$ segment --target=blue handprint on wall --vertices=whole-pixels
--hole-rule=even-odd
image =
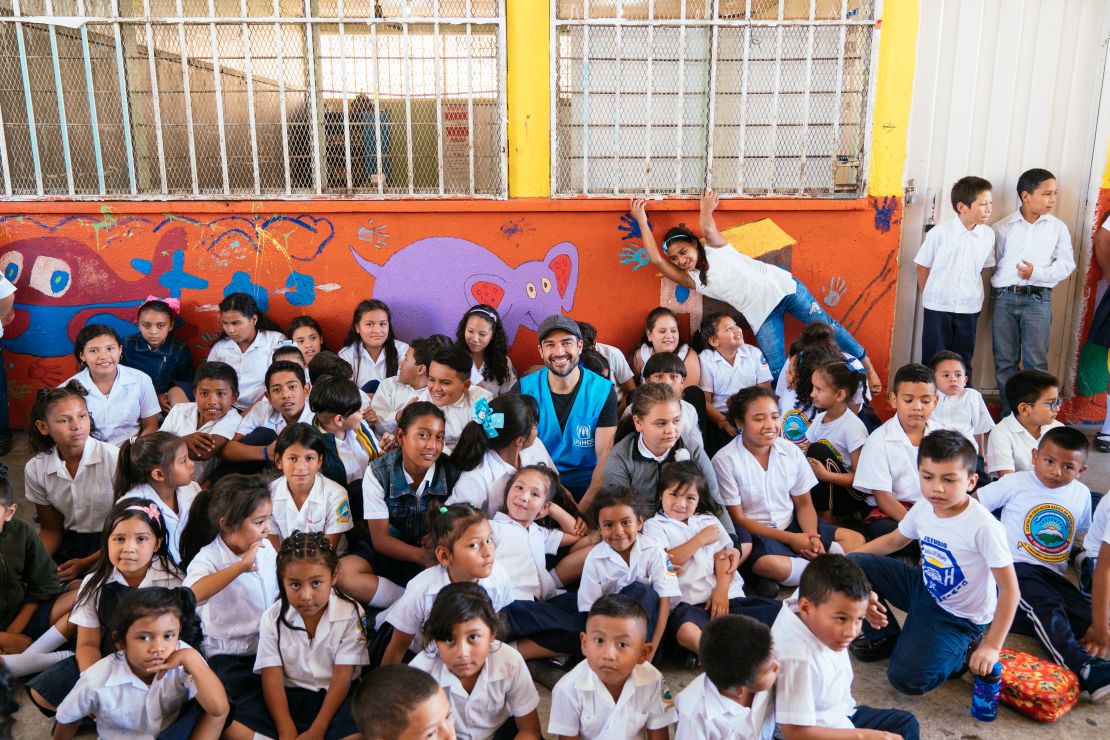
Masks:
[[[629,212],[622,216],[618,225],[618,231],[625,233],[620,239],[625,240],[641,238],[642,234],[639,225]],[[653,228],[649,218],[649,228]]]
[[[622,247],[618,259],[621,264],[632,265],[632,270],[635,271],[649,264],[650,260],[644,247],[633,244]]]
[[[264,287],[254,283],[250,279],[249,273],[242,271],[237,271],[233,273],[231,280],[225,288],[223,294],[225,297],[236,292],[242,292],[251,295],[255,300],[262,312],[266,313],[269,309],[269,298],[267,290]]]
[[[292,306],[304,306],[311,305],[316,300],[314,276],[292,271],[286,280],[285,286],[288,290],[285,294],[285,298]]]

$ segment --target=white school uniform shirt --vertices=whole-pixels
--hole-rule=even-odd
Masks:
[[[139,498],[151,500],[161,513],[163,525],[166,531],[167,547],[172,560],[176,563],[180,563],[180,537],[188,522],[190,510],[194,501],[201,491],[200,486],[194,481],[185,486],[178,487],[175,492],[178,511],[176,512],[162,500],[152,486],[146,483],[133,487],[122,496],[120,500],[127,498]]]
[[[107,396],[101,392],[91,378],[90,370],[86,368],[70,378],[61,387],[75,379],[89,392],[85,399],[89,413],[95,423],[99,436],[105,441],[118,445],[128,439],[138,435],[140,428],[140,419],[160,415],[161,408],[150,376],[136,369],[122,365],[117,365],[117,376]]]
[[[472,386],[480,387],[488,391],[493,398],[511,392],[517,381],[517,376],[511,360],[508,360],[508,374],[504,382],[499,383],[495,380],[488,380],[484,378],[483,373],[487,367],[484,362],[480,367],[476,365],[472,365],[470,379]]]
[[[1110,544],[1110,496],[1104,496],[1095,510],[1090,527],[1084,539],[1084,550],[1087,556],[1092,559],[1098,559],[1103,542]]]
[[[514,599],[528,601],[536,600],[547,601],[560,591],[546,566],[546,555],[553,555],[558,551],[563,535],[562,531],[543,527],[534,522],[526,528],[503,512],[497,512],[490,521],[497,545],[495,560],[502,564],[510,578]]]
[[[445,427],[443,453],[449,455],[453,451],[464,428],[472,419],[474,404],[480,399],[492,400],[492,395],[485,388],[470,386],[456,401],[446,406],[437,406],[445,414]],[[417,393],[416,400],[434,403],[426,386]]]
[[[1018,210],[996,222],[992,227],[996,236],[996,268],[992,278],[992,287],[999,288],[1017,285],[1027,285],[1051,288],[1069,276],[1076,268],[1071,238],[1065,223],[1051,214],[1043,214],[1031,225]],[[1016,267],[1023,259],[1035,265],[1030,280],[1021,280]]]
[[[756,334],[768,316],[784,298],[795,293],[798,289],[790,272],[740,253],[731,243],[720,247],[705,247],[708,265],[707,281],[703,283],[697,270],[688,272],[693,281],[696,290],[704,295],[727,303],[741,313]]]
[[[980,392],[972,388],[965,388],[960,395],[947,395],[939,391],[937,393],[937,404],[930,418],[930,422],[938,429],[946,429],[959,432],[973,444],[978,452],[982,452],[979,448],[977,435],[989,433],[996,427]]]
[[[712,544],[700,547],[682,567],[678,577],[683,602],[693,605],[701,605],[707,602],[717,584],[715,569],[715,556],[721,549],[734,547],[733,542],[718,519],[710,514],[694,514],[685,522],[680,522],[661,512],[644,522],[642,534],[659,543],[668,550],[685,544],[706,527],[715,526],[718,531],[718,541]],[[744,597],[742,577],[738,571],[732,575],[729,585],[728,599]]]
[[[647,662],[636,665],[624,685],[618,700],[614,701],[608,689],[589,666],[588,661],[583,660],[559,680],[552,692],[548,734],[554,736],[578,736],[584,740],[623,740],[643,736],[644,731],[666,728],[676,721],[673,698],[667,681],[653,665]]]
[[[370,404],[378,419],[373,429],[380,434],[390,433],[396,430],[398,426],[396,416],[409,402],[417,397],[419,390],[403,382],[396,375],[382,380]]]
[[[741,504],[746,517],[781,530],[789,525],[795,514],[793,498],[809,492],[818,482],[805,456],[797,446],[782,438],[777,438],[772,446],[766,471],[743,444],[739,434],[714,456],[712,462],[718,481],[721,503],[726,506]]]
[[[736,701],[722,695],[704,673],[695,678],[676,698],[676,704],[678,721],[674,740],[734,740],[741,738],[748,740],[771,740],[774,733],[775,717],[769,691],[761,692],[754,697],[752,708],[745,707]]]
[[[359,442],[356,430],[352,429],[334,435],[338,457],[343,464],[348,484],[362,478],[370,462],[369,451]]]
[[[274,602],[261,617],[254,672],[261,673],[263,668],[283,667],[285,686],[315,691],[328,689],[334,667],[338,665],[359,667],[369,663],[366,640],[361,624],[362,612],[355,604],[341,597],[333,591],[313,637],[309,637],[301,614],[293,607],[287,607],[286,620],[293,628],[278,624],[281,601]]]
[[[270,521],[273,532],[283,539],[287,538],[296,530],[308,533],[338,534],[352,529],[350,506],[346,489],[323,475],[317,474],[313,485],[302,507],[298,509],[289,489],[287,477],[282,476],[274,480],[270,485],[271,498],[273,507]]]
[[[744,343],[738,348],[736,356],[731,364],[716,349],[707,349],[698,354],[701,365],[701,378],[699,386],[702,390],[711,394],[711,404],[723,414],[727,413],[727,403],[729,398],[741,389],[772,381],[772,377],[766,358],[758,348]]]
[[[272,353],[278,347],[289,343],[289,339],[278,331],[260,330],[244,352],[234,341],[227,337],[218,340],[212,347],[207,358],[208,361],[221,361],[227,363],[236,371],[238,378],[239,395],[234,405],[241,413],[262,397],[265,389],[265,374],[272,361]]]
[[[197,695],[197,688],[192,677],[180,666],[168,670],[158,676],[148,685],[133,672],[123,652],[119,651],[101,659],[84,671],[74,687],[57,708],[56,721],[65,724],[74,723],[92,714],[96,715],[97,736],[102,739],[118,740],[133,740],[156,737],[176,721],[183,705]],[[189,648],[187,644],[179,642],[178,649]]]
[[[915,264],[931,269],[922,294],[923,307],[930,310],[962,314],[978,313],[982,308],[984,296],[982,270],[995,265],[995,233],[988,225],[978,224],[969,230],[958,217],[935,226],[927,232],[926,237],[914,260]]]
[[[631,549],[628,563],[612,547],[603,541],[594,546],[588,555],[584,564],[577,599],[579,612],[588,612],[595,602],[603,596],[613,594],[634,583],[640,582],[649,584],[660,598],[670,598],[673,604],[682,598],[676,570],[664,548],[658,543],[640,534],[636,539]]]
[[[500,643],[494,645],[488,654],[472,691],[468,693],[432,647],[419,653],[408,665],[430,674],[445,690],[450,701],[457,740],[489,740],[510,717],[523,717],[538,708],[539,697],[525,661],[518,651],[508,644]]]
[[[236,434],[246,435],[258,428],[265,427],[273,430],[276,434],[280,434],[288,424],[282,413],[274,408],[267,398],[261,398],[243,417],[236,430]],[[313,424],[315,415],[308,402],[306,393],[304,405],[297,421],[301,423]]]
[[[491,517],[502,509],[505,503],[506,485],[518,469],[506,462],[495,450],[488,450],[480,463],[475,469],[461,473],[446,501],[447,505],[458,503],[465,503],[484,510]],[[521,450],[520,461],[522,466],[543,464],[554,470],[556,467],[542,441],[537,437],[530,446]]]
[[[80,533],[100,532],[114,502],[113,482],[116,472],[119,450],[115,445],[89,437],[85,444],[76,474],[72,476],[55,448],[37,454],[25,464],[25,496],[33,504],[51,506],[63,515],[63,529]]]
[[[780,665],[779,675],[774,688],[774,705],[775,721],[780,724],[843,729],[854,728],[850,718],[855,711],[856,704],[851,692],[853,669],[847,650],[836,651],[821,642],[799,617],[797,600],[793,597],[785,602],[772,627],[774,654]]]
[[[7,278],[0,274],[0,299],[6,298],[16,292],[15,286]],[[0,338],[2,338],[4,333],[4,328],[2,323],[0,323]]]
[[[1032,452],[1039,444],[1039,437],[1035,438],[1021,425],[1015,415],[1011,413],[1000,421],[993,429],[987,442],[986,467],[989,474],[1002,470],[1011,470],[1017,472],[1032,470]],[[1041,436],[1049,430],[1063,425],[1061,421],[1055,420],[1041,429]]]
[[[257,570],[241,574],[224,589],[198,605],[197,611],[203,624],[205,654],[210,657],[214,655],[250,655],[257,651],[260,618],[278,597],[275,550],[267,539],[263,539],[256,553],[255,562]],[[200,580],[239,562],[241,558],[230,549],[221,537],[217,536],[213,541],[200,550],[188,567],[184,585],[190,587]]]
[[[169,411],[159,430],[169,432],[181,437],[200,432],[222,437],[230,441],[234,436],[242,419],[238,411],[232,408],[221,419],[208,421],[198,428],[199,418],[195,402],[175,404]],[[195,467],[193,480],[198,483],[203,483],[220,460],[214,458],[209,460],[194,461]]]
[[[918,447],[912,444],[896,415],[871,433],[861,451],[852,487],[869,494],[878,491],[890,492],[897,501],[912,504],[922,499],[917,465]],[[925,434],[935,431],[931,418],[926,424]],[[874,495],[867,496],[868,505],[876,507]]]
[[[595,342],[594,348],[608,361],[610,372],[610,379],[614,386],[619,386],[635,377],[626,357],[617,347],[600,342]]]
[[[1087,486],[1076,480],[1060,488],[1050,489],[1041,482],[1031,470],[1011,474],[979,489],[977,493],[980,502],[989,512],[1002,508],[1001,520],[1014,561],[1046,567],[1065,576],[1076,532],[1088,531],[1091,526],[1091,493]]]
[[[182,585],[182,575],[176,570],[168,571],[162,567],[161,563],[155,560],[149,566],[138,588],[156,587],[175,588]],[[101,624],[97,611],[100,596],[99,592],[92,597],[74,606],[69,616],[70,622],[80,627],[93,628],[100,628],[109,626]],[[122,574],[113,567],[112,572],[106,580],[104,584],[113,583],[128,585]],[[94,576],[90,574],[83,578],[78,591],[78,599]]]
[[[645,380],[642,370],[646,365],[647,362],[655,353],[654,347],[649,343],[645,343],[640,345],[635,351],[638,355],[641,367],[640,379]],[[673,352],[677,357],[684,362],[691,350],[687,344],[682,344]]]
[[[868,433],[866,427],[856,414],[849,408],[838,418],[830,422],[825,421],[827,412],[823,411],[817,414],[806,431],[807,443],[824,442],[836,452],[844,469],[850,471],[852,467],[851,454],[865,445],[868,439]]]
[[[344,347],[338,352],[339,356],[350,364],[354,370],[354,382],[361,388],[372,380],[384,381],[387,377],[386,354],[383,346],[377,361],[373,360],[361,340],[356,340],[355,342]],[[403,360],[409,347],[405,342],[394,339],[394,345],[397,351],[398,364]]]
[[[1013,564],[1005,529],[986,507],[970,498],[968,508],[954,517],[944,518],[937,517],[932,506],[925,503],[912,507],[898,524],[898,530],[903,536],[920,541],[922,574],[925,587],[940,607],[957,616],[983,626],[992,621],[997,603],[997,585],[990,568],[1002,568]]]
[[[422,571],[413,578],[406,587],[403,595],[391,606],[380,613],[376,619],[376,629],[388,622],[397,630],[414,635],[411,649],[417,653],[425,646],[421,635],[422,627],[440,590],[451,582],[447,568],[442,565],[436,565]],[[514,601],[512,585],[503,564],[495,562],[490,576],[476,581],[489,595],[496,612]]]

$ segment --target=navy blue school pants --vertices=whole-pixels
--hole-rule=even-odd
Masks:
[[[935,353],[942,350],[954,351],[963,358],[969,385],[971,378],[971,363],[976,341],[976,331],[979,312],[971,314],[936,311],[925,308],[923,316],[921,346],[921,363],[926,364]]]
[[[1012,626],[1013,632],[1037,638],[1050,654],[1053,661],[1065,665],[1078,675],[1092,657],[1082,646],[1079,640],[1090,627],[1092,617],[1090,604],[1067,578],[1045,567],[1026,563],[1014,563],[1020,590],[1019,606]]]
[[[920,732],[918,721],[913,714],[905,710],[893,709],[875,709],[861,704],[850,718],[854,727],[861,729],[868,729],[884,731],[899,735],[905,740],[919,740]]]
[[[568,591],[547,601],[534,601],[516,600],[501,610],[501,615],[508,626],[508,640],[530,639],[545,648],[562,655],[578,656],[581,646],[580,634],[584,629],[584,616],[577,608],[577,592]]]
[[[967,650],[971,642],[985,631],[983,626],[952,614],[938,605],[924,585],[920,570],[896,559],[867,553],[849,553],[848,557],[863,569],[873,589],[888,609],[888,625],[877,631],[864,621],[863,634],[869,641],[898,634],[897,642],[890,659],[887,674],[891,686],[905,695],[920,695],[930,691],[964,668]],[[908,614],[901,628],[888,608],[892,605]]]

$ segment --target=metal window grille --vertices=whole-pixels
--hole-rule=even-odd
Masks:
[[[0,0],[0,165],[7,196],[132,197],[296,197],[321,194],[391,197],[456,195],[506,197],[504,0]]]
[[[855,195],[863,191],[861,173],[868,136],[867,121],[875,31],[875,0],[552,0],[554,77],[552,107],[552,190],[560,195],[690,194],[709,186],[729,195]]]

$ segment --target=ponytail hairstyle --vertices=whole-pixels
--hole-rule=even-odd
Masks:
[[[663,383],[644,383],[633,393],[631,405],[631,412],[634,417],[644,419],[654,406],[660,403],[671,402],[678,403],[680,399],[671,386]]]
[[[491,340],[483,351],[484,369],[482,373],[483,379],[502,384],[509,379],[508,340],[500,316],[494,307],[486,304],[477,304],[469,309],[460,320],[456,329],[456,342],[460,347],[467,348],[465,337],[466,325],[471,317],[479,317],[491,326]]]
[[[37,392],[35,402],[30,413],[28,427],[28,440],[31,451],[36,454],[52,450],[57,445],[54,441],[46,432],[39,428],[40,421],[43,427],[47,429],[47,416],[50,410],[55,404],[71,398],[80,399],[85,406],[85,411],[89,426],[91,437],[96,433],[95,421],[88,412],[85,399],[89,392],[76,380],[71,380],[63,386],[56,388],[40,388]]]
[[[454,639],[454,629],[456,625],[478,618],[487,625],[495,639],[505,632],[504,626],[485,588],[477,583],[467,582],[449,583],[443,587],[436,596],[430,611],[422,629],[422,634],[427,644],[425,649],[430,652],[434,650],[434,642],[439,641],[448,641]]]
[[[428,536],[428,544],[433,555],[438,547],[442,547],[450,551],[454,545],[470,527],[488,519],[483,511],[468,504],[454,504],[449,506],[443,505],[429,505],[425,517],[425,531]]]
[[[81,587],[73,606],[74,609],[85,604],[95,605],[99,598],[99,594],[108,581],[114,569],[108,555],[110,539],[116,527],[121,523],[130,519],[138,519],[149,526],[158,543],[148,568],[158,563],[165,572],[173,574],[181,572],[169,556],[167,537],[161,513],[155,502],[148,499],[136,498],[128,498],[116,502],[107,516],[101,533],[100,546],[100,554],[88,579]]]
[[[164,473],[171,467],[178,452],[185,444],[184,440],[172,433],[159,431],[154,433],[126,440],[120,446],[116,475],[114,481],[114,499],[118,500],[134,487],[150,482],[154,469],[162,469]]]
[[[495,433],[491,437],[480,422],[473,420],[467,423],[461,433],[451,458],[459,470],[463,472],[476,469],[481,463],[486,453],[490,450],[500,451],[512,444],[520,437],[529,438],[538,423],[538,403],[533,397],[516,394],[508,394],[497,397],[488,402],[492,414],[502,414],[504,421],[503,426],[489,429]]]
[[[118,646],[125,642],[127,633],[134,622],[146,617],[174,614],[180,622],[179,640],[194,648],[199,648],[203,641],[202,622],[196,611],[196,599],[191,589],[183,587],[172,588],[158,587],[143,587],[136,589],[130,589],[121,601],[114,614],[110,628],[113,643]]]
[[[358,325],[365,314],[374,311],[381,311],[385,313],[388,325],[388,331],[383,350],[386,360],[386,369],[385,376],[390,377],[397,374],[400,360],[395,343],[396,340],[391,312],[388,306],[385,302],[375,299],[363,300],[355,307],[349,329],[343,343],[344,347],[362,343],[358,330]],[[361,352],[355,352],[356,364],[353,369],[355,378],[357,378],[362,360]]]
[[[804,327],[800,336],[791,344],[789,353],[792,360],[792,369],[798,409],[808,417],[812,417],[815,409],[812,404],[811,396],[812,390],[812,374],[818,367],[843,360],[843,355],[835,341],[832,329],[828,325],[821,322],[815,322]]]
[[[698,494],[698,502],[695,508],[695,514],[707,513],[715,515],[721,513],[721,506],[711,497],[705,475],[698,464],[691,460],[668,463],[662,467],[659,476],[657,490],[656,510],[661,509],[661,498],[664,491],[673,486],[683,488],[687,486],[694,488]]]
[[[814,372],[820,372],[833,388],[837,391],[844,390],[846,394],[846,402],[851,403],[852,399],[860,387],[864,377],[844,360],[820,365]]]
[[[87,366],[81,358],[81,356],[87,344],[94,339],[101,336],[109,336],[113,338],[118,348],[122,351],[122,340],[117,331],[110,326],[103,324],[88,324],[78,332],[74,340],[74,356],[77,361],[79,367],[83,369]]]
[[[701,241],[683,222],[669,230],[665,233],[659,249],[669,258],[669,249],[673,242],[687,242],[696,249],[698,256],[696,261],[695,268],[698,272],[700,280],[703,286],[707,281],[708,262],[706,248]]]
[[[190,511],[190,517],[180,536],[179,545],[182,567],[186,568],[201,549],[213,541],[221,532],[234,532],[264,502],[270,500],[270,492],[268,484],[262,476],[250,476],[237,474],[223,476],[209,491],[204,491],[197,496]]]
[[[244,292],[236,292],[228,295],[218,304],[218,308],[221,313],[232,311],[240,313],[249,320],[253,318],[257,319],[255,326],[256,333],[265,330],[280,332],[280,327],[265,315],[252,295]],[[227,337],[226,332],[221,331],[216,341]]]
[[[642,345],[652,346],[648,336],[660,319],[666,317],[672,318],[678,325],[678,319],[676,314],[670,309],[662,306],[658,306],[650,311],[645,322],[645,329],[641,341]]]

